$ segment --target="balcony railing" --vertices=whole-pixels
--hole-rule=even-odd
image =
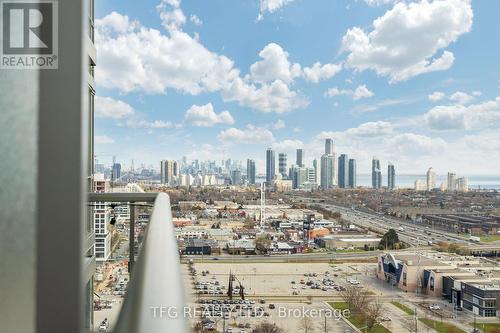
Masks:
[[[169,197],[164,193],[91,193],[88,201],[125,202],[155,202],[137,262],[132,268],[131,277],[125,300],[113,332],[128,333],[145,332],[149,333],[164,332],[174,332],[179,333],[188,332],[187,318],[183,315],[185,306],[184,297],[184,286],[181,274],[179,256],[172,220],[172,216]],[[135,220],[132,208],[131,213],[131,221]],[[130,232],[133,238],[133,225]],[[133,246],[129,249],[133,251]]]

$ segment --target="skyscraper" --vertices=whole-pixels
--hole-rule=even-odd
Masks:
[[[468,183],[468,179],[465,177],[461,177],[456,180],[456,187],[457,191],[462,192],[466,192],[469,190]]]
[[[279,153],[279,173],[281,174],[282,178],[287,178],[287,171],[288,173],[287,166],[287,154],[285,153]]]
[[[305,158],[304,153],[304,149],[297,149],[296,152],[296,163],[298,167],[304,167],[304,160]]]
[[[334,179],[335,175],[335,155],[325,154],[321,156],[321,175],[320,186],[324,189],[328,189],[333,187],[335,183]]]
[[[275,152],[270,148],[268,148],[266,152],[266,181],[269,185],[271,182],[275,177],[276,170],[275,169]]]
[[[380,161],[377,157],[373,157],[372,162],[372,187],[375,189],[379,189],[381,188],[382,178],[381,172]]]
[[[325,140],[325,154],[329,155],[333,155],[333,139],[329,138]]]
[[[318,163],[318,161],[319,160],[315,159],[313,161],[313,168],[315,172],[316,177],[315,182],[317,185],[319,182],[319,177],[320,171]]]
[[[349,159],[349,187],[354,188],[356,188],[357,184],[357,179],[356,160],[354,159]]]
[[[119,163],[114,163],[112,167],[112,172],[111,181],[114,182],[120,179],[121,177],[121,164]]]
[[[388,167],[388,188],[389,190],[393,190],[395,187],[395,168],[393,164],[389,162]]]
[[[345,188],[348,186],[349,182],[349,162],[348,155],[346,154],[341,154],[338,159],[338,184],[339,188]]]
[[[254,185],[255,184],[256,172],[255,165],[255,161],[252,159],[247,159],[247,176],[248,184]]]
[[[431,167],[430,167],[427,172],[426,177],[426,186],[428,192],[436,187],[436,174],[433,168]]]
[[[456,189],[456,174],[451,172],[448,172],[447,179],[447,190],[450,191],[455,191]]]
[[[237,169],[231,171],[231,181],[232,185],[241,185],[242,182],[241,177],[241,171]]]
[[[167,185],[172,183],[174,179],[176,179],[180,174],[180,170],[177,162],[172,160],[162,160],[161,163],[161,184],[165,184]]]

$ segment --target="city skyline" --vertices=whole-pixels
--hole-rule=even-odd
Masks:
[[[262,151],[269,146],[295,160],[296,149],[305,149],[306,164],[321,156],[325,137],[334,138],[338,154],[346,153],[357,160],[359,173],[369,173],[371,156],[375,153],[384,161],[392,161],[402,173],[419,173],[432,165],[438,170],[453,170],[459,164],[463,174],[492,174],[491,165],[500,164],[498,124],[500,120],[500,70],[493,60],[500,57],[500,47],[479,41],[495,40],[497,33],[492,14],[500,9],[500,3],[485,3],[459,0],[425,2],[371,1],[288,1],[270,9],[258,1],[213,1],[210,7],[191,1],[158,0],[140,2],[110,0],[96,3],[96,44],[101,61],[96,76],[96,153],[98,158],[112,154],[150,164],[166,158],[177,159],[185,155],[192,159],[255,159],[258,170],[266,163]],[[355,50],[362,48],[372,50],[379,46],[389,54],[394,48],[404,51],[390,65],[379,61],[374,51],[363,57]],[[398,15],[404,18],[419,14],[428,17],[411,29],[395,19]],[[401,40],[385,39],[383,26],[394,26],[401,31]],[[130,47],[127,56],[113,51],[135,39],[138,47]],[[443,11],[453,18],[436,25]],[[195,68],[188,67],[188,58],[200,64]],[[179,65],[172,68],[168,59],[177,59]],[[490,160],[488,164],[474,162],[486,157]],[[380,40],[374,41],[370,36],[381,33]],[[187,53],[176,52],[182,44]],[[428,39],[412,38],[419,35],[427,35]],[[383,23],[379,28],[373,24],[376,20]],[[155,56],[160,49],[163,57]]]

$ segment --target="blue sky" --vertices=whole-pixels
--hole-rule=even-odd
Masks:
[[[97,91],[96,106],[96,152],[98,160],[109,164],[111,154],[126,164],[132,159],[139,163],[158,165],[161,159],[179,159],[185,155],[191,159],[254,158],[261,173],[267,146],[289,154],[289,161],[294,162],[296,148],[305,148],[308,163],[323,153],[325,137],[333,137],[337,154],[346,153],[358,160],[359,173],[368,172],[372,155],[377,155],[385,166],[391,160],[399,173],[423,173],[431,165],[441,174],[451,170],[461,174],[497,174],[500,163],[500,74],[498,63],[500,56],[498,13],[500,2],[459,0],[409,1],[387,0],[163,0],[147,1],[101,0],[96,2],[98,64],[96,70]]]

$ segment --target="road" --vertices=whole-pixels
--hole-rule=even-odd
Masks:
[[[368,252],[350,252],[328,253],[315,253],[301,254],[279,255],[272,255],[268,256],[264,255],[250,255],[246,256],[236,255],[227,255],[215,256],[217,255],[206,256],[196,255],[182,256],[181,261],[185,262],[190,259],[195,263],[206,262],[239,263],[247,261],[256,262],[327,262],[331,260],[356,259],[363,259],[375,257],[379,255],[380,251],[370,251]]]
[[[397,231],[399,237],[402,241],[415,247],[424,246],[443,241],[456,243],[465,246],[472,246],[477,244],[469,242],[467,239],[445,231],[414,223],[374,213],[371,213],[341,206],[327,202],[314,202],[315,205],[332,212],[340,212],[343,218],[351,223],[365,228],[369,228],[379,233],[384,233],[392,228]],[[306,203],[311,202],[311,199],[303,197],[294,197]]]

